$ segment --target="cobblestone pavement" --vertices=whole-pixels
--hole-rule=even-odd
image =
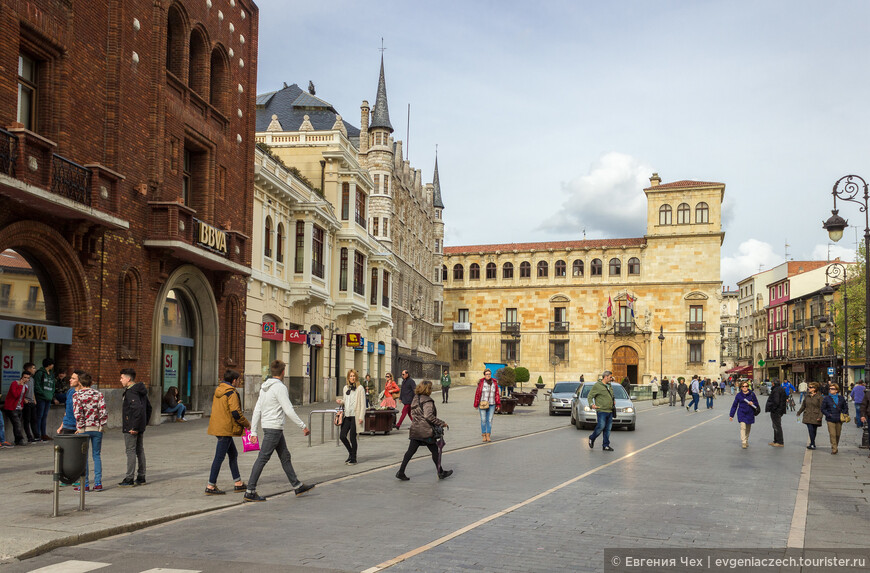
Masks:
[[[809,494],[802,497],[798,487],[804,467],[806,430],[791,417],[784,419],[786,448],[769,448],[770,420],[763,414],[751,434],[749,450],[740,449],[738,425],[727,418],[728,398],[716,400],[716,408],[689,415],[684,409],[641,404],[637,432],[616,431],[612,438],[615,453],[587,448],[588,431],[576,431],[564,417],[549,417],[543,404],[515,417],[496,417],[492,434],[505,437],[490,445],[476,445],[475,414],[459,391],[457,405],[438,406],[451,425],[444,465],[456,472],[449,480],[437,481],[431,460],[421,454],[409,465],[410,482],[398,482],[392,475],[406,445],[406,434],[363,439],[360,452],[373,452],[352,475],[341,471],[344,450],[330,445],[307,450],[291,444],[297,471],[307,480],[314,475],[320,486],[305,496],[282,495],[262,504],[237,506],[53,552],[6,567],[13,573],[78,560],[108,564],[100,571],[143,571],[151,567],[183,567],[194,572],[236,569],[307,571],[602,571],[604,548],[626,547],[675,548],[697,547],[752,548],[784,547],[797,526],[806,528],[805,547],[867,547],[866,451],[856,449],[860,437],[854,426],[844,428],[839,455],[831,457],[825,430],[819,433],[819,449],[811,454]],[[210,452],[190,470],[196,485],[183,492],[181,506],[201,488]],[[277,461],[272,461],[261,489],[267,494],[282,488]],[[806,518],[795,523],[795,505],[805,507]],[[123,493],[137,496],[153,485]],[[164,487],[153,483],[156,498]]]

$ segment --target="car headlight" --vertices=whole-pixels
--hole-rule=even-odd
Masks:
[[[587,405],[588,406],[584,406],[584,411],[587,412],[591,412],[592,410],[592,408],[591,407]]]
[[[626,407],[628,408],[624,408],[623,411],[625,413],[633,413],[634,411],[635,410],[631,407]]]

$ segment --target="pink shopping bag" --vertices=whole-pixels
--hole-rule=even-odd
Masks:
[[[259,441],[253,442],[250,439],[250,430],[246,428],[244,431],[242,438],[243,446],[243,452],[256,451],[260,450]]]

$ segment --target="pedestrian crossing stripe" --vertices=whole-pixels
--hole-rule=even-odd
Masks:
[[[110,563],[106,563],[75,560],[70,560],[30,571],[29,573],[86,573],[110,566]],[[140,573],[201,573],[201,570],[192,570],[168,568],[151,568]]]

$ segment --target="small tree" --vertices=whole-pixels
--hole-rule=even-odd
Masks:
[[[543,380],[541,375],[540,374],[537,380],[537,384],[540,385],[544,385]]]
[[[514,372],[516,381],[520,384],[521,388],[523,387],[523,383],[530,380],[530,373],[528,369],[524,367],[517,367]]]
[[[499,384],[503,387],[513,387],[516,381],[515,373],[514,369],[506,366],[498,371],[498,378]]]

